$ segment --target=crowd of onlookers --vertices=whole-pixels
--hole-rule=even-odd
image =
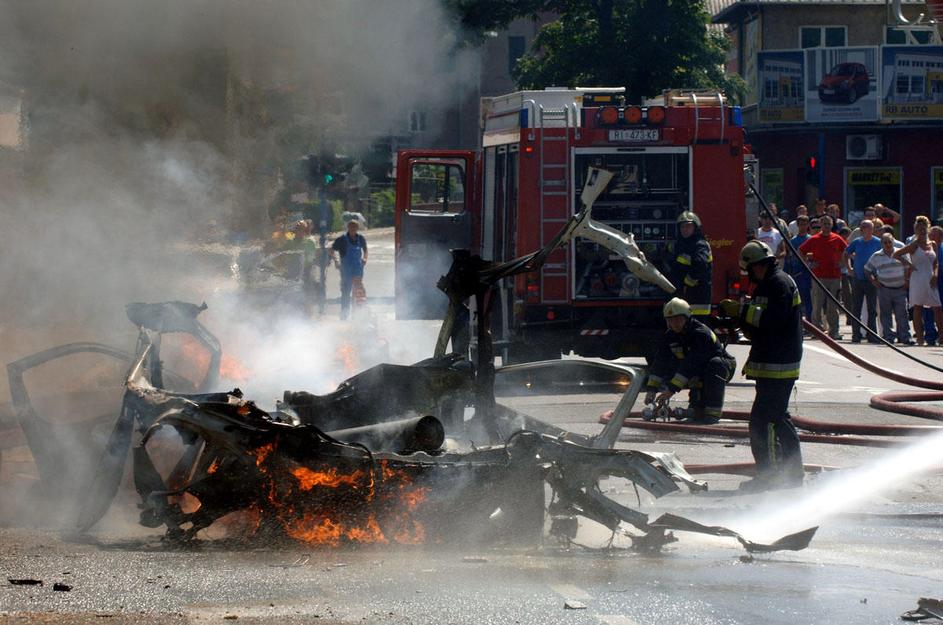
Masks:
[[[943,307],[943,256],[940,252],[943,228],[931,225],[927,217],[918,215],[913,226],[914,234],[903,241],[898,239],[901,223],[901,214],[881,204],[866,207],[860,221],[853,228],[841,218],[840,206],[819,199],[811,211],[804,205],[797,206],[790,222],[781,218],[775,205],[769,205],[777,223],[765,212],[761,213],[755,238],[766,243],[782,261],[784,269],[793,277],[801,294],[804,316],[833,339],[841,340],[839,308],[826,293],[830,293],[873,331],[888,341],[908,345],[935,345],[938,339],[943,345]],[[851,342],[880,342],[876,337],[866,332],[857,321],[849,317],[845,321],[851,328]],[[791,246],[807,261],[802,264],[786,243],[781,232],[787,232]]]

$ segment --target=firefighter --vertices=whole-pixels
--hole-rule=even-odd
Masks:
[[[803,483],[804,471],[798,434],[788,412],[788,404],[793,387],[798,378],[802,353],[802,317],[801,298],[794,280],[779,268],[774,252],[764,243],[750,240],[741,250],[739,264],[756,286],[751,299],[743,305],[730,299],[721,303],[722,310],[731,317],[739,316],[741,326],[752,343],[743,374],[749,379],[755,380],[756,392],[750,415],[749,427],[751,447],[757,471],[756,477],[741,484],[741,489],[751,491],[799,486]]]
[[[712,275],[712,253],[710,245],[703,235],[700,218],[693,211],[685,211],[677,217],[677,237],[674,243],[673,258],[670,263],[671,281],[677,289],[676,295],[690,303],[692,314],[702,318],[709,316],[711,311],[710,306],[712,291],[711,279]]]
[[[690,403],[691,415],[685,422],[703,424],[712,424],[718,422],[722,412],[726,383],[730,381],[736,369],[736,361],[725,349],[710,328],[692,316],[692,308],[685,300],[675,297],[664,305],[663,314],[668,328],[651,367],[647,382],[646,404],[664,405],[676,393],[685,388],[691,389]]]

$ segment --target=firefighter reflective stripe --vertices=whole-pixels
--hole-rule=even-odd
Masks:
[[[696,286],[700,282],[689,275],[686,275],[683,281],[685,285],[691,287]]]
[[[748,324],[759,327],[760,319],[762,315],[763,307],[751,303],[747,308],[745,316],[745,320]]]
[[[751,360],[748,360],[743,369],[743,374],[748,377],[756,378],[779,379],[797,379],[799,376],[800,366],[800,362],[788,363],[762,363]]]
[[[675,374],[668,384],[675,386],[679,388],[683,388],[688,384],[689,378],[680,373],[675,373]]]
[[[793,296],[792,303],[793,306],[796,307],[801,305],[801,296],[798,290],[796,290]]]
[[[764,305],[768,304],[769,300],[769,298],[764,296],[757,296],[759,297],[754,297],[751,301],[755,304],[760,305]]]
[[[695,304],[691,304],[690,308],[693,315],[709,315],[711,311],[710,304],[699,305]]]
[[[681,254],[676,257],[676,262],[683,265],[690,266],[692,263],[691,255],[687,254]]]
[[[677,359],[684,359],[685,355],[684,351],[682,346],[678,345],[672,345],[671,350],[674,355]]]
[[[659,387],[663,384],[663,379],[657,375],[649,374],[647,382],[647,386],[654,387]]]
[[[720,417],[722,414],[722,406],[720,407],[704,407],[704,411],[706,415],[714,417]]]
[[[706,258],[706,262],[711,263],[713,262],[712,252],[710,251],[709,250]]]

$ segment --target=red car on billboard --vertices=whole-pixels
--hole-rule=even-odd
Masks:
[[[823,77],[818,87],[819,101],[851,104],[855,102],[861,97],[868,94],[870,86],[870,78],[865,64],[852,62],[844,62],[838,64],[828,73]]]

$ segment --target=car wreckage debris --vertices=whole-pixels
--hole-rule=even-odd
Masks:
[[[134,357],[116,351],[112,356],[130,361],[121,408],[94,475],[83,493],[76,528],[89,531],[107,512],[120,487],[130,451],[134,486],[140,498],[140,524],[149,527],[165,526],[167,539],[184,543],[218,521],[225,525],[241,514],[241,534],[269,540],[279,538],[333,546],[350,543],[541,542],[548,509],[558,537],[568,542],[576,528],[575,517],[583,517],[630,536],[636,549],[654,551],[675,540],[669,529],[733,537],[753,552],[804,548],[812,537],[815,527],[764,546],[748,541],[729,529],[704,526],[673,515],[663,515],[656,521],[605,496],[598,483],[605,477],[625,478],[657,499],[684,486],[702,491],[707,485],[689,476],[675,456],[613,448],[618,434],[613,426],[594,438],[571,433],[497,403],[490,313],[498,280],[539,268],[554,249],[587,223],[592,200],[609,179],[596,169],[598,188],[583,197],[585,206],[543,250],[502,263],[490,263],[456,250],[452,268],[438,283],[451,301],[433,357],[410,366],[380,364],[351,377],[326,396],[288,390],[272,412],[261,409],[238,389],[214,393],[221,361],[220,343],[196,318],[206,307],[180,302],[128,305],[127,315],[140,331]],[[159,352],[163,333],[187,332],[211,352],[209,369],[193,394],[170,390]],[[55,453],[43,447],[48,425],[35,417],[21,375],[39,355],[9,365],[11,383],[18,376],[17,416],[40,466]],[[473,364],[459,354],[444,354],[459,308],[473,295],[477,302],[477,360]],[[182,448],[171,468],[159,469],[166,429],[174,432]],[[618,410],[629,412],[641,386],[633,382]],[[545,503],[545,483],[553,492],[550,506]],[[473,417],[465,420],[466,407],[473,407]],[[42,358],[56,358],[56,348]],[[456,437],[443,442],[445,431]],[[637,382],[638,370],[627,372]]]
[[[352,543],[410,543],[467,540],[477,542],[542,541],[545,510],[544,483],[554,491],[551,512],[556,524],[581,516],[598,522],[615,532],[632,525],[634,547],[654,551],[675,540],[669,529],[735,537],[750,551],[802,548],[801,540],[789,536],[768,546],[751,543],[729,530],[708,527],[667,514],[651,523],[647,515],[608,499],[599,488],[599,479],[612,476],[628,479],[657,498],[678,490],[680,483],[695,491],[706,486],[688,475],[673,455],[594,447],[593,439],[565,431],[495,403],[493,423],[503,440],[465,450],[443,443],[445,429],[437,417],[421,416],[438,411],[462,411],[473,398],[473,370],[455,354],[423,361],[412,366],[379,365],[342,382],[335,392],[324,395],[288,391],[272,413],[261,409],[235,389],[227,392],[181,393],[157,387],[152,381],[155,369],[160,372],[159,331],[143,326],[127,379],[121,411],[79,514],[78,529],[89,530],[106,513],[122,481],[126,457],[131,454],[134,485],[141,500],[141,524],[150,527],[165,526],[167,539],[185,542],[226,516],[241,512],[249,518],[247,534],[268,540],[273,537],[329,545]],[[150,447],[164,428],[178,433],[184,449],[170,471],[159,472]],[[486,432],[477,415],[465,423],[467,429]],[[384,410],[365,400],[382,397]],[[359,425],[338,429],[344,422]],[[812,532],[802,534],[807,545]]]

